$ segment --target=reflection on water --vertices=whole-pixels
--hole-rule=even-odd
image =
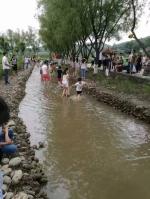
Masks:
[[[92,99],[88,96],[84,95],[81,101],[78,101],[73,90],[71,98],[61,99],[61,90],[54,81],[49,88],[44,88],[40,80],[39,72],[35,69],[27,84],[26,90],[27,94],[20,105],[20,114],[28,128],[28,130],[31,134],[31,138],[32,144],[36,144],[41,141],[45,142],[46,149],[37,153],[37,156],[40,156],[49,179],[46,190],[50,199],[128,199],[149,199],[150,195],[150,191],[149,187],[150,181],[150,130],[149,126],[131,117],[125,115]]]

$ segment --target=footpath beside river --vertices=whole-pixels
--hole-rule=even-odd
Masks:
[[[4,79],[0,79],[0,94],[5,100],[8,104],[10,108],[10,120],[8,124],[9,128],[14,129],[14,142],[18,148],[17,152],[11,157],[4,156],[1,164],[0,169],[3,173],[4,178],[3,185],[3,189],[8,192],[6,199],[31,199],[35,198],[46,199],[47,197],[45,193],[40,193],[41,188],[41,184],[47,182],[47,178],[43,172],[40,164],[38,158],[35,158],[35,150],[30,145],[30,139],[29,141],[30,134],[26,132],[26,127],[21,119],[18,117],[19,105],[21,101],[25,95],[25,88],[26,82],[30,76],[34,67],[32,66],[27,70],[23,70],[19,72],[19,76],[11,76],[10,79],[11,85],[4,86]]]

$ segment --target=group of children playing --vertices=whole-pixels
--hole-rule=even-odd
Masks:
[[[79,77],[77,83],[69,87],[69,69],[67,68],[64,69],[64,72],[61,68],[61,66],[60,65],[57,71],[57,80],[59,85],[63,88],[62,97],[68,97],[68,94],[69,88],[76,87],[76,91],[77,93],[78,99],[80,99],[82,92],[83,87],[86,86],[89,88],[90,88],[88,84],[89,83],[87,83],[81,80],[83,79]],[[44,80],[44,85],[46,85],[46,81],[48,81],[48,85],[50,85],[50,83],[51,79],[54,74],[54,67],[51,63],[50,66],[47,61],[44,61],[43,65],[41,67],[40,73],[42,77],[43,82]]]

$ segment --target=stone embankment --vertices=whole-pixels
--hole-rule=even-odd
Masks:
[[[84,80],[89,83],[89,84],[92,88],[90,89],[84,88],[84,92],[86,93],[97,100],[98,101],[106,104],[114,108],[120,110],[118,111],[123,112],[129,115],[133,116],[138,119],[142,120],[148,123],[150,123],[150,104],[149,102],[140,100],[133,96],[129,96],[115,92],[116,91],[111,89],[113,88],[110,88],[110,90],[101,86],[95,82],[89,79]],[[71,83],[76,83],[77,79],[78,78],[71,78]]]
[[[3,189],[8,192],[6,199],[31,199],[35,198],[40,199],[46,199],[47,195],[41,191],[41,184],[42,184],[47,182],[47,178],[44,173],[40,164],[38,158],[35,157],[35,146],[31,147],[29,138],[31,134],[27,133],[26,127],[23,122],[18,116],[19,109],[19,105],[21,101],[25,94],[25,85],[32,71],[33,67],[19,74],[19,77],[14,80],[14,85],[8,88],[4,87],[2,88],[1,95],[7,102],[10,108],[11,114],[11,119],[8,124],[9,128],[14,129],[14,142],[18,147],[18,149],[14,156],[4,156],[2,160],[1,166],[1,170],[3,173],[4,178],[3,185]]]

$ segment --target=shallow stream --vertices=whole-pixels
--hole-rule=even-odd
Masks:
[[[81,101],[78,101],[75,95],[74,88],[71,92],[71,97],[62,99],[61,96],[62,89],[56,84],[55,77],[50,87],[44,88],[41,82],[39,71],[35,68],[26,86],[26,90],[27,94],[20,104],[20,113],[19,115],[27,126],[28,132],[31,132],[31,143],[34,145],[41,141],[45,143],[45,149],[35,153],[40,158],[49,181],[45,189],[50,199],[143,199],[150,199],[150,126],[144,123],[126,115],[108,106],[107,106],[84,94]]]

